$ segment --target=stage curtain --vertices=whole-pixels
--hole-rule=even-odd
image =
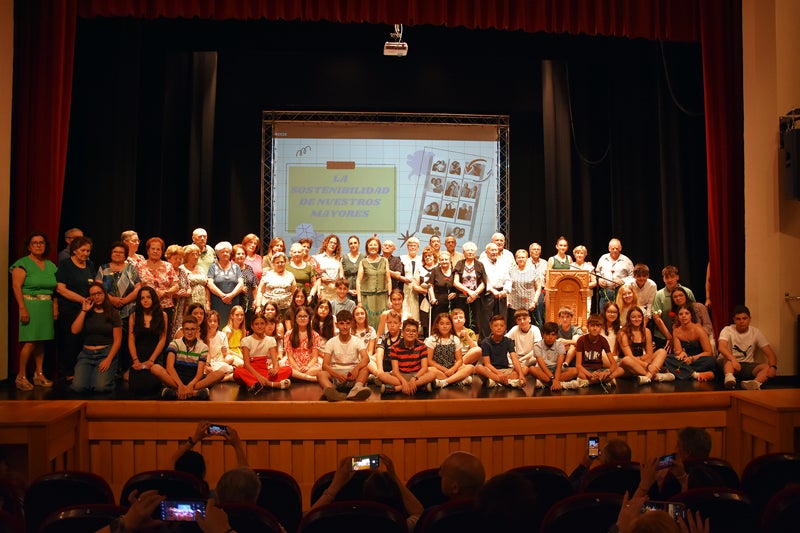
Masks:
[[[226,0],[80,0],[79,15],[83,17],[108,17],[232,19],[245,20],[251,19],[382,23],[425,24],[539,32],[618,36],[689,42],[699,40],[698,4],[696,0],[456,0],[334,0],[299,1]]]
[[[701,0],[701,43],[703,63],[707,157],[709,251],[711,271],[711,294],[716,334],[729,322],[730,312],[735,305],[744,303],[744,258],[745,250],[744,227],[743,98],[742,61],[742,25],[741,2],[734,0]]]

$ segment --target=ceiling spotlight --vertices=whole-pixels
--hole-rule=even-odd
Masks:
[[[383,54],[386,56],[405,57],[408,52],[408,44],[402,41],[402,37],[403,29],[402,24],[394,24],[395,31],[389,34],[396,41],[389,41],[385,42]]]

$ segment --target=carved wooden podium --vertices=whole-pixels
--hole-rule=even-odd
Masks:
[[[582,270],[556,270],[552,269],[547,272],[545,287],[548,297],[546,308],[546,321],[558,322],[558,311],[563,307],[567,307],[573,310],[573,323],[585,330],[587,315],[587,297],[589,293],[590,272]]]

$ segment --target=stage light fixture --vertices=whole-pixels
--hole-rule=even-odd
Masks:
[[[403,57],[407,55],[408,51],[408,44],[402,41],[402,37],[403,29],[402,24],[394,24],[395,31],[389,34],[396,41],[389,41],[385,42],[383,52],[385,56]]]

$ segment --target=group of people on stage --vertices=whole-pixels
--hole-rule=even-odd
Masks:
[[[749,310],[741,305],[733,311],[733,325],[725,328],[716,343],[708,311],[680,281],[676,266],[663,268],[664,287],[658,291],[646,265],[633,263],[623,254],[619,239],[609,241],[609,250],[593,267],[584,246],[575,247],[571,258],[566,238],[557,238],[555,255],[544,261],[539,243],[511,254],[501,233],[495,233],[479,257],[477,244],[467,241],[458,252],[456,238],[432,236],[424,250],[416,236],[406,240],[407,253],[397,257],[395,243],[368,237],[362,253],[359,237],[349,236],[345,254],[338,235],[326,235],[317,254],[311,255],[312,241],[304,238],[288,247],[281,238],[273,238],[262,258],[259,237],[248,233],[239,245],[224,241],[211,248],[204,228],[194,230],[191,244],[166,246],[159,236],[147,239],[144,256],[137,254],[140,242],[136,231],[125,231],[111,247],[110,261],[96,268],[90,258],[93,242],[76,228],[67,231],[58,266],[46,259],[49,243],[44,233],[31,233],[26,242],[27,254],[11,266],[13,291],[19,307],[21,351],[16,386],[21,390],[53,386],[43,371],[44,341],[58,339],[58,370],[76,392],[106,392],[115,389],[117,377],[127,379],[132,393],[146,395],[159,390],[164,398],[208,398],[210,385],[235,379],[255,395],[263,388],[286,389],[294,379],[319,383],[327,400],[368,399],[368,382],[377,381],[383,390],[414,394],[418,389],[470,383],[475,373],[489,386],[525,387],[527,376],[554,390],[592,384],[613,385],[618,377],[629,376],[643,383],[681,379],[713,380],[717,371],[724,374],[725,387],[757,388],[776,375],[777,357],[762,334],[750,324]],[[585,319],[566,306],[558,311],[558,322],[545,322],[544,308],[550,303],[543,285],[549,269],[580,269],[590,272],[587,309],[591,309],[592,290],[598,291],[599,312]],[[32,385],[26,374],[31,357],[35,366]],[[755,363],[755,350],[761,349],[768,362]]]

